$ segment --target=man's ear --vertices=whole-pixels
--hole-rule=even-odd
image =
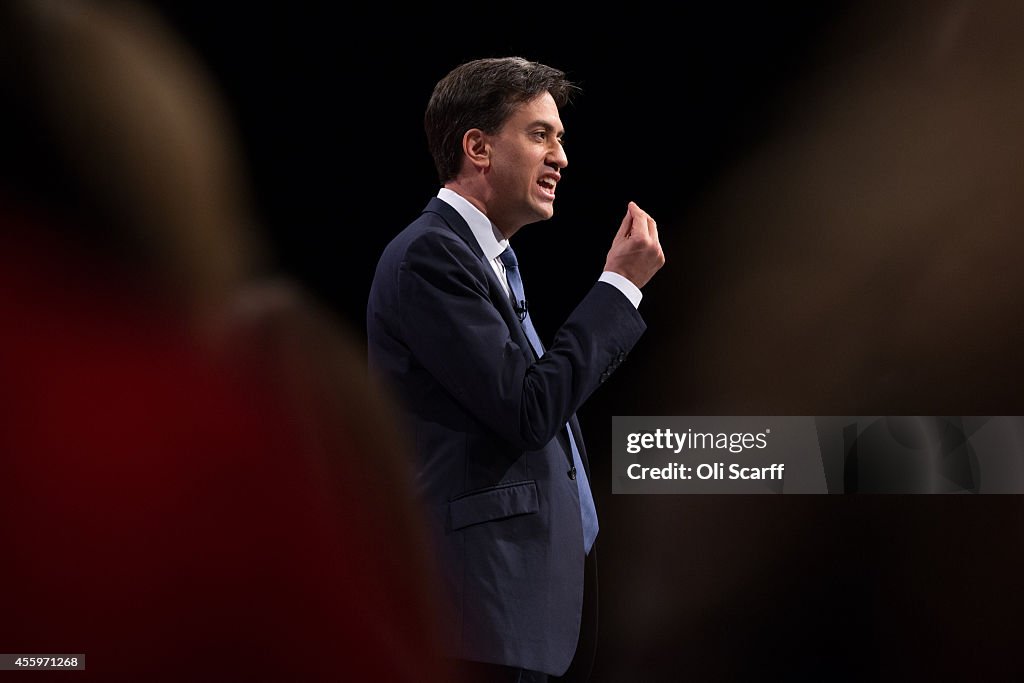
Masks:
[[[490,164],[490,160],[491,148],[488,136],[481,130],[477,128],[473,128],[466,131],[463,137],[462,144],[463,151],[468,161],[475,169],[480,170],[486,169]]]

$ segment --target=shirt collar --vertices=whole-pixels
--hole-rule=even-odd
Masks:
[[[492,260],[498,257],[508,246],[508,241],[485,215],[475,206],[455,191],[442,187],[439,191],[437,197],[453,207],[467,223],[487,259]]]

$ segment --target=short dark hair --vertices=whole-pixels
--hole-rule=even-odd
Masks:
[[[496,133],[519,105],[530,101],[546,92],[550,93],[558,107],[563,107],[578,88],[567,79],[565,73],[557,69],[518,57],[477,59],[456,67],[436,84],[423,118],[429,148],[442,184],[456,177],[461,167],[462,155],[462,138],[469,129],[478,128],[487,133]]]

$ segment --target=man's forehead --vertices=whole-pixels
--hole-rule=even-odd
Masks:
[[[549,93],[546,92],[519,105],[513,114],[513,118],[518,119],[528,126],[539,125],[556,132],[563,133],[564,129],[556,103]]]

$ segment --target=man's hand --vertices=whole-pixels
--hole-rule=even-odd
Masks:
[[[665,257],[659,241],[656,222],[633,202],[630,202],[625,216],[615,237],[606,259],[605,270],[617,273],[625,277],[635,284],[638,288],[642,288],[665,263]]]

